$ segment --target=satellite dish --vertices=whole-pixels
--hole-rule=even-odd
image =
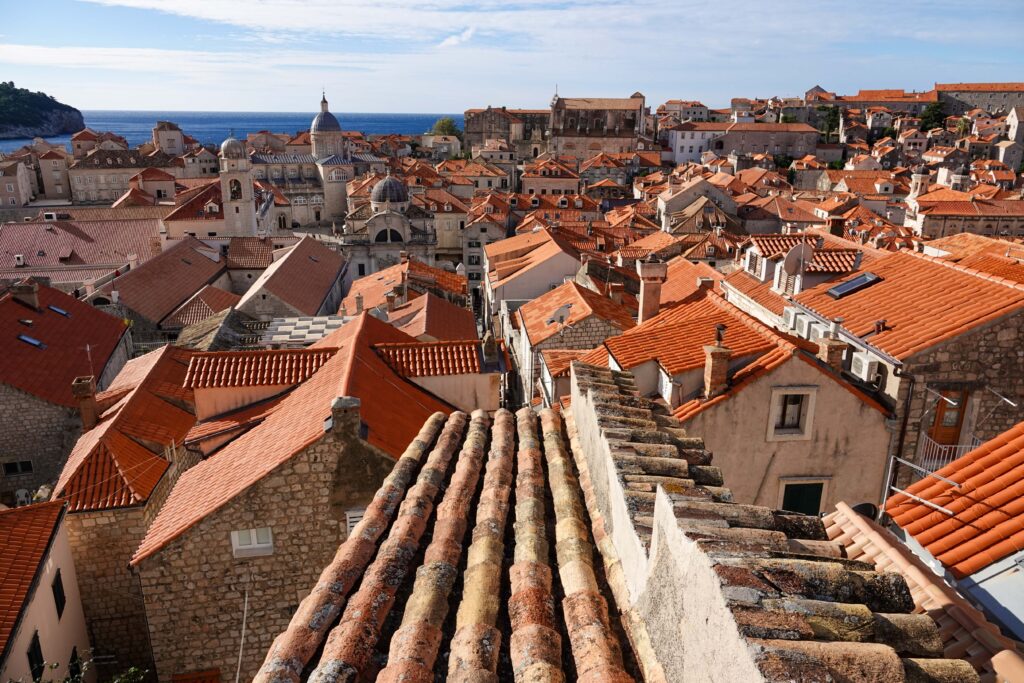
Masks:
[[[794,275],[801,274],[807,265],[813,261],[814,255],[814,250],[808,243],[800,243],[792,248],[787,254],[783,263],[783,271],[788,275]]]

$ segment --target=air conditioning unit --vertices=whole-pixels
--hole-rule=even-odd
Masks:
[[[796,328],[795,328],[797,336],[807,339],[810,335],[811,327],[816,321],[810,317],[805,315],[798,318],[796,324]]]
[[[879,361],[873,358],[869,353],[862,351],[857,351],[852,354],[851,360],[850,373],[859,379],[866,382],[872,383],[877,380],[879,373]]]
[[[807,316],[798,309],[794,307],[788,307],[784,309],[783,318],[784,327],[789,330],[793,330],[797,328],[798,323],[801,318],[806,318]]]
[[[810,333],[807,338],[812,342],[828,336],[829,330],[829,326],[818,322],[813,322],[810,327]]]

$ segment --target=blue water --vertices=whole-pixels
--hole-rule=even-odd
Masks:
[[[151,130],[157,120],[168,120],[179,124],[184,132],[194,137],[204,144],[209,143],[218,145],[233,132],[235,136],[243,139],[246,134],[264,130],[291,134],[308,129],[315,112],[296,113],[149,111],[83,111],[86,126],[100,132],[110,131],[125,137],[132,146],[151,140]],[[452,117],[460,128],[463,124],[463,114],[335,113],[344,130],[360,131],[368,135],[392,133],[409,134],[421,134],[429,130],[437,119],[446,116]],[[0,140],[0,152],[15,150],[25,144],[29,140]],[[46,138],[51,142],[69,145],[70,135]]]

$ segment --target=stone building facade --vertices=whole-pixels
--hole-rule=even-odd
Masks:
[[[31,496],[41,485],[54,482],[60,473],[65,459],[77,440],[82,427],[77,411],[72,408],[51,403],[7,385],[0,384],[0,444],[0,503],[10,506],[25,502],[25,496]]]
[[[469,109],[464,114],[464,147],[470,149],[483,145],[486,140],[503,140],[518,151],[523,143],[535,142],[536,154],[532,148],[526,156],[532,158],[545,151],[550,121],[550,110],[546,109],[531,110],[489,106],[484,109]]]
[[[921,462],[926,458],[928,434],[936,414],[937,393],[954,392],[966,397],[960,439],[961,449],[948,454],[960,453],[976,441],[984,442],[1002,433],[1024,419],[1024,409],[1012,405],[1002,397],[1019,404],[1024,392],[1024,310],[999,318],[904,360],[903,377],[899,384],[895,408],[898,420],[893,432],[890,453],[908,460]],[[918,476],[904,466],[898,469],[898,482],[905,483]],[[907,415],[906,433],[901,447],[899,425],[905,411]]]
[[[649,108],[645,108],[645,98],[640,92],[626,98],[565,98],[554,96],[551,105],[551,143],[548,150],[554,154],[575,157],[581,161],[601,152],[608,153],[623,153],[637,150],[639,137],[644,134],[645,115],[649,114]]]
[[[170,681],[175,674],[217,669],[226,677],[234,672],[242,652],[242,680],[251,680],[274,635],[284,630],[298,605],[347,534],[347,512],[364,509],[393,466],[393,459],[360,439],[359,399],[338,399],[332,407],[333,427],[318,441],[293,456],[240,495],[137,564],[144,598],[158,681]],[[273,554],[243,558],[233,556],[232,531],[270,527]],[[244,646],[242,628],[243,613],[245,618]]]

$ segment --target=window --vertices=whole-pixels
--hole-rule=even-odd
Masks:
[[[362,520],[365,513],[365,508],[355,508],[346,511],[346,519],[347,535],[351,536],[357,524]]]
[[[825,494],[828,479],[795,477],[793,478],[780,479],[780,501],[779,506],[782,510],[811,515],[819,515]]]
[[[231,532],[231,537],[233,556],[238,558],[273,555],[273,541],[271,529],[267,527],[261,528],[241,530]]]
[[[23,474],[30,474],[33,470],[32,462],[28,460],[3,463],[3,472],[5,476],[13,476]]]
[[[59,621],[63,614],[66,603],[66,598],[62,581],[60,568],[58,569],[51,585],[52,592],[54,597],[58,620]]]
[[[42,651],[38,631],[36,631],[33,635],[27,656],[33,680],[37,682],[41,680],[45,670],[45,662]]]
[[[357,267],[359,277],[360,276],[365,276],[366,274],[365,269],[366,271],[365,264],[360,263]]]
[[[772,390],[772,401],[769,413],[769,420],[767,441],[807,440],[811,438],[811,433],[816,387],[777,387]]]
[[[9,192],[14,192],[14,184],[12,183],[7,183],[6,186],[6,191]]]

